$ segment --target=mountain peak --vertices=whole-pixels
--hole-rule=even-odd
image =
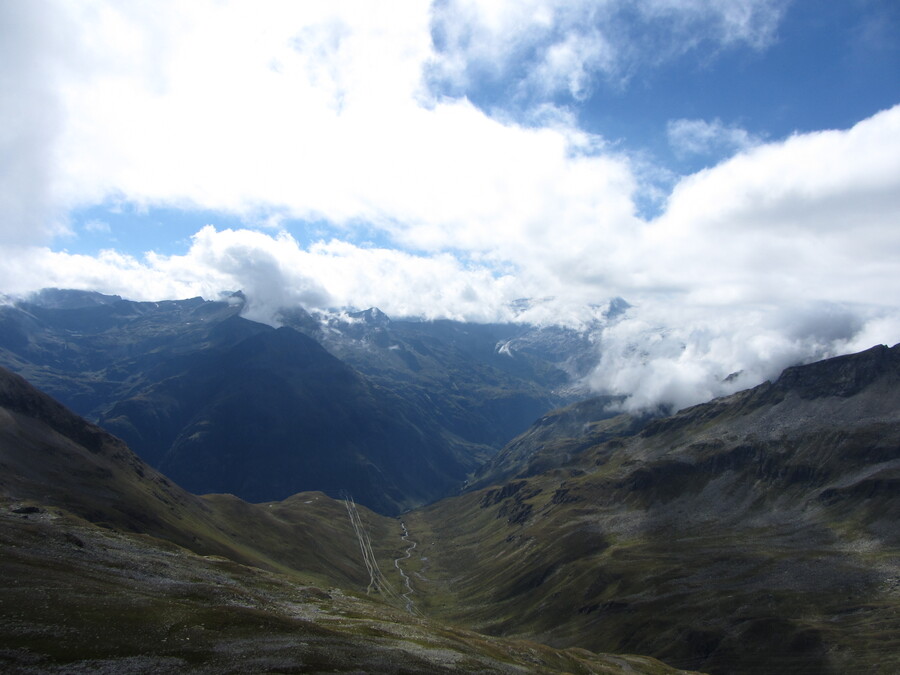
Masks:
[[[355,319],[360,319],[368,325],[384,326],[391,323],[391,318],[377,307],[372,307],[362,311],[350,313],[349,316]]]
[[[603,316],[607,319],[613,319],[624,314],[632,305],[622,298],[617,296],[610,300],[606,308],[603,313]]]
[[[28,299],[30,303],[48,309],[79,309],[113,304],[123,299],[117,295],[108,295],[93,291],[88,291],[69,289],[45,288],[32,294]]]

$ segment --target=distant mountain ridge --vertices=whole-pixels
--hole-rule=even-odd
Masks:
[[[314,316],[300,309],[284,310],[280,330],[242,318],[246,300],[240,292],[220,301],[188,300],[157,302],[135,302],[91,292],[47,289],[24,301],[0,307],[0,361],[58,399],[124,438],[143,458],[195,492],[230,492],[254,501],[276,500],[309,488],[353,493],[360,502],[391,514],[454,492],[463,484],[468,473],[544,412],[570,399],[567,391],[595,352],[586,337],[576,331],[515,325],[474,325],[448,321],[395,321],[376,308],[342,315]]]
[[[597,348],[590,340],[590,331],[551,326],[537,327],[524,324],[476,324],[445,320],[426,321],[394,320],[376,308],[350,313],[344,318],[328,315],[313,316],[303,309],[284,310],[280,317],[284,324],[294,327],[317,340],[330,351],[384,387],[430,403],[437,414],[443,416],[442,425],[468,441],[497,449],[547,411],[582,397],[588,393],[581,382],[598,360]]]
[[[111,407],[99,423],[121,437],[181,485],[196,493],[229,492],[255,502],[283,499],[298,491],[322,490],[336,496],[343,491],[384,513],[394,513],[442,494],[454,492],[476,462],[459,447],[441,436],[441,430],[401,399],[378,388],[305,335],[287,327],[265,330],[223,350],[207,349],[178,372]],[[153,456],[154,448],[166,449],[162,455]]]

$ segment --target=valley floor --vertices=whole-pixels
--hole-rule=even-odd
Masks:
[[[336,588],[311,585],[303,578],[251,568],[217,556],[199,556],[161,540],[99,528],[60,510],[7,501],[0,505],[0,631],[0,671],[13,674],[88,673],[235,673],[257,672],[486,673],[560,672],[579,673],[676,673],[652,658],[598,655],[584,650],[557,650],[533,642],[498,639],[435,623],[378,600]]]

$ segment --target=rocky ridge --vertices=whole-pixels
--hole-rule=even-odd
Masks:
[[[605,435],[603,420],[573,435],[572,411],[543,419],[529,434],[544,441],[531,445],[535,458],[569,456],[543,472],[534,472],[534,460],[521,453],[513,471],[500,471],[497,483],[413,513],[407,520],[411,531],[427,542],[420,551],[430,584],[422,584],[426,608],[494,635],[532,635],[558,646],[577,645],[597,650],[646,652],[673,665],[716,673],[800,673],[895,672],[900,666],[900,527],[900,346],[880,348],[787,370],[778,380],[632,428]],[[523,449],[519,440],[498,456]]]

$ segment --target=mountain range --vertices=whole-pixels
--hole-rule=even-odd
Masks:
[[[386,581],[370,596],[372,579],[362,559],[359,546],[370,539],[381,543],[377,557],[398,556],[401,540],[394,520],[316,492],[298,494],[277,503],[250,504],[230,495],[192,496],[135,456],[120,440],[80,418],[12,373],[0,368],[0,574],[0,670],[13,674],[93,672],[124,673],[364,672],[383,673],[444,673],[464,671],[491,673],[551,672],[594,673],[632,672],[663,675],[677,672],[649,657],[600,655],[581,649],[555,649],[530,641],[498,639],[429,620],[395,606]]]
[[[11,372],[0,371],[0,564],[3,574],[0,663],[9,672],[460,672],[900,673],[900,344],[789,368],[773,381],[668,416],[615,415],[609,398],[587,398],[573,385],[592,362],[589,335],[560,329],[394,321],[376,311],[318,316],[298,310],[284,311],[280,329],[242,319],[240,295],[218,302],[133,303],[108,296],[51,290],[35,301],[1,308],[0,358],[75,410],[71,411]],[[498,442],[514,426],[508,410],[521,407],[531,418]],[[252,503],[217,486],[230,480]]]
[[[252,501],[279,500],[299,491],[315,489],[334,495],[350,492],[361,503],[391,515],[459,490],[467,475],[540,414],[576,396],[578,377],[590,367],[590,341],[584,333],[568,329],[391,320],[378,310],[314,317],[300,308],[282,312],[279,329],[241,317],[246,302],[240,292],[220,301],[133,302],[97,293],[48,289],[30,299],[0,307],[0,363],[126,441],[144,460],[193,492],[228,492]]]

